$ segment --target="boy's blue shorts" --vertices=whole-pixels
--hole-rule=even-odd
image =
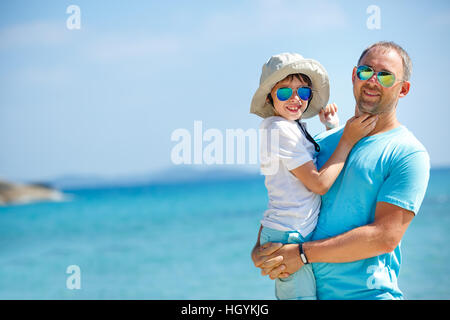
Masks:
[[[314,275],[310,264],[302,266],[302,268],[287,278],[275,280],[275,294],[277,299],[282,300],[316,300],[316,284]],[[312,236],[312,232],[304,239],[298,231],[281,231],[265,227],[263,227],[260,237],[260,243],[261,245],[267,242],[274,242],[286,244],[291,243],[302,243],[310,240]]]

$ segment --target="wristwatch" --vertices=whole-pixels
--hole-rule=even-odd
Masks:
[[[304,265],[309,264],[308,260],[305,254],[304,253],[303,249],[303,245],[301,242],[299,245],[299,251],[300,257]]]

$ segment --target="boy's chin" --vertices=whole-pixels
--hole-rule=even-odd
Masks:
[[[303,114],[298,115],[298,114],[296,115],[292,115],[286,118],[286,119],[294,121],[296,121],[300,119],[301,119],[302,115]]]

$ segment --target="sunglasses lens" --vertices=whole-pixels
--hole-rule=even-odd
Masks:
[[[300,99],[305,100],[305,101],[310,99],[311,95],[311,88],[307,87],[300,87],[297,92],[300,98]]]
[[[287,87],[283,88],[279,88],[277,91],[277,96],[278,100],[283,101],[285,101],[289,99],[292,95],[292,89]]]
[[[356,73],[359,79],[362,80],[367,80],[371,78],[373,76],[374,72],[370,67],[366,66],[359,66]]]
[[[388,72],[379,72],[377,76],[379,82],[382,86],[387,87],[391,87],[395,82],[395,76],[392,74]]]

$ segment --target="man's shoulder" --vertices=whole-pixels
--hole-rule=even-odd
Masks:
[[[429,162],[429,155],[425,147],[416,137],[412,132],[402,125],[398,128],[391,134],[383,138],[390,140],[387,145],[389,150],[391,154],[390,158],[395,162],[401,162],[410,161],[414,158],[420,158],[425,162]]]
[[[402,125],[397,132],[396,138],[397,142],[397,144],[401,146],[406,149],[408,149],[411,151],[422,151],[427,152],[425,147],[416,137],[409,129]]]
[[[319,143],[322,142],[326,142],[331,140],[340,139],[341,135],[342,137],[343,130],[345,126],[341,126],[336,128],[321,132],[315,136],[314,137],[315,141]]]

